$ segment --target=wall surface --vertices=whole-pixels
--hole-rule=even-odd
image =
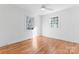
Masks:
[[[35,15],[35,28],[38,28],[36,29],[37,31],[37,35],[42,35],[42,20],[40,15]]]
[[[13,43],[20,41],[21,41],[28,38],[32,36],[32,31],[26,30],[25,23],[26,16],[30,15],[29,12],[30,11],[26,11],[14,5],[10,5],[6,4],[8,5],[4,4],[6,5],[0,5],[0,46],[2,46]]]
[[[42,34],[48,37],[56,38],[68,41],[77,42],[79,43],[79,6],[75,6],[64,10],[53,13],[45,15],[43,15],[42,21],[43,19],[42,28]],[[51,29],[50,22],[50,18],[55,16],[58,16],[59,18],[59,28],[54,28],[52,27]]]

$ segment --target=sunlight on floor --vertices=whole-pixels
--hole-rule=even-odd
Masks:
[[[37,40],[37,36],[36,38],[37,34],[37,27],[35,27],[32,32],[33,33],[33,37],[32,44],[34,50],[35,48],[35,51],[38,47]]]

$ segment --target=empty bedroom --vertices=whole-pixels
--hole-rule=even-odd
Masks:
[[[79,5],[77,4],[0,4],[0,54],[79,54],[79,25],[78,27],[79,23]]]

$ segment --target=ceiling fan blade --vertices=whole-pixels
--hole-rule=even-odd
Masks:
[[[46,7],[45,9],[52,11],[55,9],[48,8]]]

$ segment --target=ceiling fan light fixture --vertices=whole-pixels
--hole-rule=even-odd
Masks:
[[[42,5],[40,9],[42,11],[46,11],[44,10],[48,11],[52,11],[53,9],[46,6],[47,5]]]
[[[46,10],[46,9],[45,5],[42,5],[40,10],[42,10],[42,11]]]
[[[44,8],[39,9],[43,11],[46,9]]]

